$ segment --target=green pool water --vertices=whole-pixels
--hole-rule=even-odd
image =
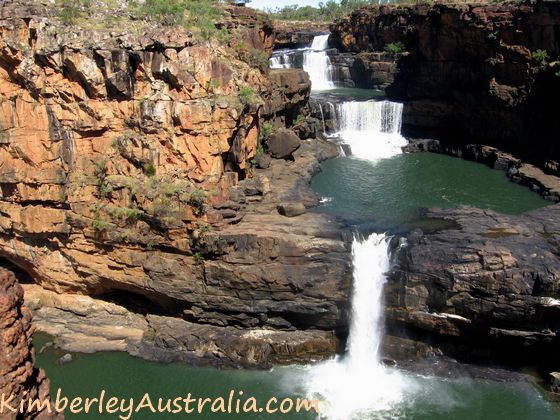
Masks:
[[[377,230],[388,230],[419,223],[420,208],[438,206],[448,207],[467,204],[514,214],[540,207],[548,203],[527,189],[511,183],[503,173],[475,163],[436,154],[412,154],[398,156],[375,163],[349,158],[339,158],[324,163],[323,170],[312,182],[313,189],[330,200],[315,209],[373,225]],[[35,338],[37,353],[37,364],[45,369],[52,384],[53,394],[60,387],[64,396],[98,397],[102,389],[110,396],[139,399],[148,391],[154,401],[160,398],[173,398],[191,393],[193,397],[226,397],[232,389],[256,397],[260,404],[272,397],[307,396],[306,379],[314,367],[279,367],[269,371],[234,370],[194,367],[181,364],[160,364],[144,361],[122,353],[74,354],[72,363],[62,364],[58,362],[63,353],[51,347],[42,347],[50,338],[38,334]],[[470,379],[459,374],[452,380],[403,373],[411,387],[399,403],[387,409],[354,417],[360,419],[444,420],[551,420],[560,418],[557,407],[547,402],[531,382],[500,383],[491,381]],[[205,419],[243,419],[247,418],[278,419],[311,419],[317,416],[309,414],[254,414],[156,415],[144,411],[131,418],[142,419],[167,419],[191,417]],[[75,415],[68,413],[66,419],[110,419],[119,417],[106,414]]]
[[[312,189],[323,197],[323,203],[314,210],[339,215],[349,219],[373,225],[376,230],[382,231],[408,227],[420,221],[421,209],[433,207],[451,208],[461,205],[471,205],[479,208],[488,209],[510,214],[517,214],[551,204],[525,187],[512,183],[502,171],[492,169],[484,165],[444,155],[428,153],[413,153],[399,155],[375,162],[346,157],[331,160],[323,163],[322,172],[315,176],[312,182]]]
[[[76,354],[72,362],[59,365],[58,360],[64,353],[50,348],[37,355],[38,365],[45,368],[50,380],[53,393],[60,387],[64,396],[90,398],[98,397],[102,389],[109,396],[139,400],[147,391],[155,402],[159,398],[173,398],[191,393],[194,398],[227,396],[231,389],[243,390],[245,395],[253,395],[260,401],[265,401],[274,396],[281,399],[287,396],[306,396],[305,379],[311,367],[279,367],[270,371],[222,370],[195,367],[179,364],[162,364],[147,362],[122,353]],[[414,388],[404,401],[391,409],[363,419],[455,420],[551,420],[560,418],[560,412],[543,398],[530,382],[502,383],[464,378],[448,380],[408,374]],[[208,414],[204,415],[156,414],[143,411],[131,418],[142,419],[199,418],[204,419],[241,419],[245,418],[266,419],[314,419],[316,415],[306,414]],[[103,419],[118,418],[114,415],[92,413],[88,415],[66,413],[66,419]],[[38,350],[49,338],[43,335],[36,335],[35,342]]]

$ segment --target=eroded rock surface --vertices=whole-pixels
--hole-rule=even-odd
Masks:
[[[8,401],[12,395],[14,397],[9,405],[18,409],[21,401],[38,399],[42,401],[49,399],[49,383],[43,370],[34,367],[35,358],[32,343],[33,328],[31,324],[31,314],[23,305],[23,290],[12,273],[0,267],[0,394],[5,396],[4,401]],[[62,419],[63,416],[45,411],[40,413],[26,413],[22,415],[10,412],[7,407],[3,407],[2,418],[7,420],[24,419]]]
[[[455,227],[433,233],[413,232],[407,238],[408,245],[398,251],[386,291],[386,312],[390,336],[398,336],[406,329],[406,335],[425,345],[412,344],[408,347],[417,355],[440,351],[467,359],[479,357],[497,359],[503,362],[539,365],[557,370],[560,345],[560,262],[559,255],[560,233],[560,205],[554,205],[518,216],[509,216],[468,207],[451,210],[430,210],[426,216],[454,223]]]
[[[50,324],[60,335],[60,345],[71,350],[81,339],[99,350],[139,348],[127,343],[156,343],[154,349],[168,349],[176,359],[210,360],[219,352],[223,364],[265,366],[274,361],[305,360],[334,352],[338,341],[332,332],[345,331],[349,283],[347,242],[332,218],[302,215],[288,221],[276,211],[278,203],[297,201],[309,206],[317,200],[306,186],[319,161],[337,154],[329,145],[312,141],[291,152],[294,160],[269,162],[265,173],[255,168],[255,160],[264,140],[259,138],[263,123],[270,120],[278,127],[290,126],[307,103],[310,87],[308,75],[300,70],[274,71],[269,78],[266,60],[273,46],[273,31],[267,18],[246,8],[228,7],[221,27],[229,33],[229,41],[202,41],[183,28],[162,27],[145,20],[131,21],[129,30],[109,31],[90,26],[61,25],[54,3],[21,1],[2,2],[0,11],[0,258],[20,268],[36,286],[33,303],[41,330]],[[81,314],[80,298],[94,298],[89,308],[111,304],[111,317],[100,319],[92,308]],[[242,351],[238,348],[257,336],[259,345],[279,346],[277,350]],[[67,312],[50,291],[69,298]],[[303,344],[291,352],[278,349],[290,342]],[[122,326],[124,338],[118,338],[114,326]],[[210,338],[198,347],[197,341],[207,333]],[[149,335],[156,330],[161,340]]]

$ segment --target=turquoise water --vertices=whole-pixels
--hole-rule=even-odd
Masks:
[[[267,371],[231,370],[219,370],[211,368],[197,368],[179,364],[160,364],[148,362],[121,353],[77,354],[72,362],[62,365],[57,362],[63,353],[49,348],[37,356],[39,366],[44,367],[51,381],[51,390],[61,388],[63,396],[97,398],[102,390],[106,390],[107,397],[134,398],[138,401],[148,391],[154,402],[159,398],[173,398],[191,393],[193,398],[202,397],[226,397],[231,389],[243,390],[245,395],[254,395],[258,401],[266,401],[269,397],[302,396],[306,394],[305,381],[309,367],[282,367]],[[506,383],[468,379],[446,380],[410,374],[409,378],[414,388],[404,402],[373,417],[364,418],[426,420],[524,420],[528,419],[551,420],[560,418],[560,413],[542,398],[532,384],[524,382]],[[317,417],[310,414],[222,414],[188,415],[154,414],[144,411],[131,418],[142,419],[162,419],[192,417],[204,419],[241,419],[245,418],[266,419],[309,419]],[[74,415],[67,413],[66,419],[109,419],[118,417],[106,414]],[[41,348],[47,337],[39,334],[36,338],[37,349]]]
[[[510,214],[516,214],[542,207],[550,203],[528,189],[511,182],[503,171],[494,170],[484,165],[444,155],[428,153],[413,153],[400,155],[374,162],[348,157],[334,159],[323,163],[322,172],[315,176],[312,182],[312,188],[325,200],[314,210],[338,215],[352,220],[365,222],[374,226],[376,230],[383,231],[412,226],[421,219],[421,209],[433,207],[451,208],[461,205],[469,205]]]

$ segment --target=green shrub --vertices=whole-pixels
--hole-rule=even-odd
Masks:
[[[195,262],[200,264],[201,263],[204,261],[204,256],[199,252],[195,252],[193,255]]]
[[[218,88],[220,87],[220,81],[216,79],[210,79],[207,83],[205,89],[208,92],[213,92]]]
[[[264,146],[265,142],[273,131],[273,125],[270,123],[263,123],[260,129],[258,139],[258,144],[256,154],[257,156],[261,156],[265,153]],[[254,163],[252,160],[252,164]]]
[[[194,189],[190,194],[188,201],[188,204],[192,206],[195,214],[197,214],[197,215],[202,213],[204,208],[204,203],[206,199],[206,194],[204,190],[202,189]]]
[[[395,55],[404,51],[405,47],[403,43],[402,42],[398,42],[396,43],[390,43],[386,45],[385,44],[384,50],[385,52],[390,54],[394,56]]]
[[[205,222],[201,222],[198,227],[198,232],[203,235],[206,233],[210,232],[212,230],[212,226],[209,224]]]
[[[155,176],[156,174],[156,170],[153,164],[145,164],[144,167],[144,171],[146,176],[150,178]]]
[[[107,173],[106,160],[102,160],[94,163],[94,175],[96,180],[97,190],[97,194],[98,198],[105,198],[109,196],[113,190],[112,186],[107,184],[106,182]]]
[[[379,4],[379,0],[342,0],[338,1],[332,0],[328,0],[324,2],[319,2],[318,7],[308,6],[302,6],[292,5],[281,8],[269,9],[267,11],[271,18],[280,20],[319,21],[326,21],[330,22],[343,17],[352,11],[369,4]],[[400,3],[400,0],[394,0],[390,3]]]
[[[92,226],[96,231],[101,231],[105,230],[109,227],[109,223],[106,222],[97,217],[93,219]]]
[[[300,114],[299,114],[295,120],[293,124],[295,126],[302,124],[305,120],[306,119],[304,115]]]
[[[113,218],[123,220],[128,222],[138,220],[142,215],[142,211],[136,208],[122,207],[116,207],[109,210],[109,212]]]
[[[539,69],[543,69],[546,67],[549,57],[546,50],[543,50],[539,49],[533,52],[532,53],[532,58],[534,62]]]
[[[78,19],[91,12],[93,0],[58,0],[61,8],[60,16],[63,22],[68,25],[76,23]]]
[[[143,15],[151,17],[157,20],[164,25],[179,25],[184,23],[185,19],[185,14],[187,2],[186,0],[145,0],[145,1],[140,8],[140,10]]]
[[[252,88],[247,86],[245,86],[240,88],[238,96],[242,104],[245,106],[256,103],[256,96]]]
[[[236,33],[234,39],[234,48],[237,54],[238,58],[248,64],[252,67],[259,68],[262,72],[269,68],[269,60],[268,56],[264,51],[255,48],[250,45],[241,37],[239,33]]]

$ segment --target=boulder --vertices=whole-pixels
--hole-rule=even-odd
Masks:
[[[282,215],[288,217],[293,217],[301,215],[306,213],[306,208],[303,203],[299,202],[294,203],[283,203],[278,206],[278,212]]]
[[[260,154],[262,155],[258,155],[255,159],[256,164],[259,169],[268,169],[271,163],[271,159],[270,155],[266,154]]]
[[[550,388],[551,392],[558,393],[560,393],[560,372],[551,372],[549,378],[550,384]]]
[[[283,159],[292,158],[293,152],[297,150],[300,146],[301,142],[298,136],[291,130],[282,129],[271,135],[267,142],[268,149],[272,157],[278,159]]]

